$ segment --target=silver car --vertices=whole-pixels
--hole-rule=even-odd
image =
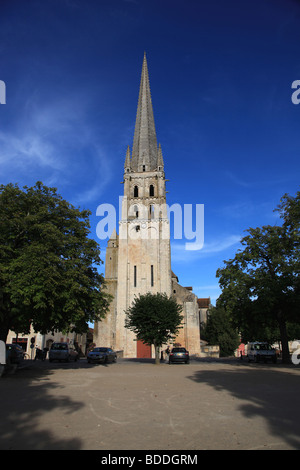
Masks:
[[[248,343],[247,347],[248,359],[249,363],[251,361],[259,362],[261,361],[266,362],[269,360],[276,364],[277,360],[277,357],[275,349],[269,344],[266,342],[251,342],[253,343]]]
[[[54,342],[51,347],[50,351],[49,352],[49,361],[51,362],[55,360],[68,362],[71,360],[77,361],[79,359],[79,355],[77,351],[75,350],[74,346],[64,342]]]

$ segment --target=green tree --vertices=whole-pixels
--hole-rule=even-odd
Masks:
[[[300,191],[298,191],[295,197],[286,194],[282,197],[278,206],[274,211],[279,212],[280,216],[283,220],[283,225],[290,237],[296,236],[296,238],[292,238],[293,242],[297,244],[299,249],[299,241],[300,219]]]
[[[126,313],[125,327],[135,333],[138,339],[149,345],[154,345],[155,349],[155,363],[160,364],[160,350],[161,346],[174,338],[178,332],[183,318],[181,314],[182,308],[173,297],[169,297],[163,293],[152,294],[148,293],[136,297]]]
[[[223,306],[231,315],[235,321],[235,325],[242,333],[243,337],[247,337],[250,333],[260,335],[257,340],[266,339],[261,336],[274,337],[277,329],[282,344],[283,362],[289,362],[288,340],[291,339],[288,334],[288,324],[290,331],[296,331],[296,327],[300,322],[299,314],[300,294],[300,236],[299,232],[300,220],[300,192],[295,198],[285,195],[277,209],[284,221],[283,226],[267,226],[247,229],[248,235],[241,240],[244,249],[238,251],[234,258],[225,262],[225,267],[218,269],[217,274],[222,291],[217,303]]]
[[[201,329],[201,337],[213,345],[220,345],[220,356],[223,357],[232,356],[234,352],[238,347],[240,343],[239,336],[236,329],[232,325],[230,316],[228,312],[223,308],[212,307],[209,309],[207,322]]]
[[[101,263],[99,245],[89,237],[89,211],[76,209],[61,197],[54,188],[48,188],[39,182],[33,187],[25,187],[21,190],[16,184],[0,185],[0,250],[1,254],[0,265],[0,339],[5,341],[9,329],[21,333],[28,333],[31,323],[36,331],[41,332],[71,330],[79,332],[87,331],[87,322],[99,320],[104,316],[109,304],[109,297],[102,292],[104,278],[98,271],[98,267]]]

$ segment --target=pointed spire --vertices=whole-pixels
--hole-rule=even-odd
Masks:
[[[117,233],[115,228],[114,228],[109,240],[116,240],[118,238]]]
[[[130,170],[131,168],[131,161],[130,148],[128,144],[126,155],[124,167],[125,171]]]
[[[154,170],[157,166],[157,143],[155,127],[152,104],[147,63],[146,57],[146,53],[144,53],[138,103],[134,136],[132,156],[132,167],[134,171],[149,171]]]
[[[157,165],[158,170],[161,171],[164,169],[163,155],[162,154],[161,144],[159,144],[158,152]]]

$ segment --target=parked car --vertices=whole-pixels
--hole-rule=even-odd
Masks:
[[[110,348],[102,347],[100,348],[101,352],[105,355],[105,362],[116,362],[117,360],[117,353]]]
[[[183,347],[174,347],[170,353],[169,358],[169,364],[177,362],[185,362],[187,365],[189,362],[189,352]]]
[[[88,363],[98,362],[99,363],[104,363],[105,361],[106,356],[105,355],[101,350],[103,348],[96,347],[89,351],[87,355],[87,359]]]
[[[77,361],[79,359],[79,355],[74,346],[68,343],[64,342],[54,342],[51,347],[51,348],[49,352],[49,361],[51,362],[55,360],[68,362],[71,360]]]
[[[24,359],[24,352],[22,348],[22,347],[17,344],[6,344],[6,360],[7,364],[18,364],[18,365],[22,363]]]
[[[95,347],[89,353],[88,352],[87,359],[89,363],[94,362],[100,362],[104,363],[111,362],[116,362],[117,360],[117,354],[111,348],[103,347]]]
[[[248,343],[247,349],[247,353],[249,362],[252,361],[258,362],[262,361],[266,362],[266,361],[270,360],[274,363],[278,362],[277,361],[277,356],[276,351],[271,345],[266,342],[250,342],[252,343]]]

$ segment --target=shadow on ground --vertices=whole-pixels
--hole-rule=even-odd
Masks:
[[[226,391],[243,403],[239,407],[239,411],[248,419],[260,417],[264,419],[267,424],[270,433],[276,436],[280,436],[281,440],[289,444],[292,448],[300,449],[300,409],[299,405],[300,387],[300,372],[299,368],[291,367],[272,367],[265,365],[250,367],[239,367],[236,362],[236,367],[215,371],[213,369],[207,370],[200,370],[188,378],[194,381],[207,384],[215,390],[222,392]]]
[[[13,375],[7,375],[1,378],[0,413],[1,418],[0,423],[0,450],[12,450],[16,449],[21,450],[33,449],[37,450],[52,449],[80,449],[81,445],[81,441],[77,438],[67,439],[59,439],[55,436],[55,432],[51,432],[47,430],[47,419],[43,423],[43,430],[38,425],[41,416],[56,409],[66,416],[66,424],[68,414],[73,413],[80,409],[84,403],[72,400],[67,396],[63,390],[55,397],[49,393],[50,377],[53,371],[35,367],[30,372],[30,378],[28,375],[28,368],[20,369]],[[51,381],[51,391],[58,390],[61,386]]]

